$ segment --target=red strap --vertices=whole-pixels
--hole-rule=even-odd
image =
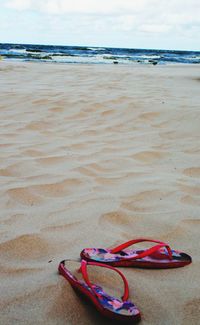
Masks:
[[[110,252],[114,254],[119,252],[128,247],[136,243],[148,241],[146,242],[154,242],[159,244],[157,245],[156,245],[151,248],[147,249],[143,252],[134,256],[135,257],[130,256],[123,258],[123,260],[130,259],[137,259],[145,257],[153,253],[163,247],[166,247],[167,250],[169,255],[169,259],[172,259],[172,253],[170,248],[169,245],[163,242],[155,240],[142,238],[138,238],[140,239],[131,240],[120,245],[110,250]]]
[[[88,277],[87,269],[87,265],[91,265],[103,267],[111,269],[115,271],[122,277],[124,284],[124,293],[122,297],[123,302],[124,301],[127,301],[129,296],[129,290],[128,283],[125,277],[122,272],[121,272],[117,269],[111,266],[105,264],[93,262],[88,262],[84,260],[82,260],[81,263],[81,271],[84,279],[87,284],[95,294],[96,295],[98,296],[97,292],[93,289],[93,285],[90,281]]]

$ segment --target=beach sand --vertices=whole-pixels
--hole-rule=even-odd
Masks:
[[[0,61],[0,160],[0,203],[1,219],[0,244],[1,266],[1,324],[67,324],[74,325],[111,324],[76,294],[65,279],[57,274],[58,263],[65,258],[78,259],[80,251],[85,247],[109,247],[137,237],[148,237],[169,242],[172,248],[184,251],[192,256],[194,262],[185,268],[166,270],[150,270],[131,268],[121,269],[129,282],[131,299],[142,312],[142,324],[197,325],[200,319],[200,259],[199,252],[200,216],[200,66],[186,65],[172,66],[116,65],[73,65],[6,62]],[[111,288],[116,282],[111,272],[108,279],[102,269],[96,270],[98,278],[108,282]]]

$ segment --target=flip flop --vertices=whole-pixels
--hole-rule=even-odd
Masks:
[[[66,278],[69,282],[73,288],[86,296],[95,306],[100,313],[105,316],[113,320],[118,320],[123,322],[128,323],[138,322],[141,318],[140,313],[136,306],[128,299],[129,295],[129,290],[128,283],[124,275],[118,270],[110,266],[104,264],[92,262],[88,262],[84,260],[81,261],[81,266],[78,272],[82,273],[83,280],[79,280],[67,269],[66,265],[69,260],[65,260],[60,263],[58,269],[60,274]],[[105,267],[110,269],[116,272],[120,275],[123,280],[124,286],[124,293],[121,299],[116,298],[109,295],[104,291],[102,287],[96,285],[90,282],[87,271],[87,265]]]
[[[128,266],[146,268],[171,268],[182,267],[191,263],[193,259],[188,255],[182,252],[176,250],[172,250],[169,245],[163,242],[151,239],[139,238],[140,239],[131,240],[111,249],[95,248],[86,248],[82,250],[81,254],[81,258],[87,261],[94,261],[114,266]],[[134,249],[123,250],[126,248],[134,244],[147,241],[158,244],[148,249],[132,250]]]

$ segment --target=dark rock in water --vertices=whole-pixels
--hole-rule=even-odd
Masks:
[[[114,64],[118,64],[118,61],[113,61]]]
[[[103,56],[103,59],[111,60],[115,60],[118,59],[114,56]]]
[[[89,51],[91,50],[87,47],[85,47],[83,46],[84,47],[79,46],[72,47],[73,50],[82,51]]]
[[[39,49],[26,49],[27,52],[34,52],[32,53],[37,52],[39,53],[44,51],[41,50]]]
[[[149,63],[153,63],[151,64],[156,65],[159,63],[157,61],[153,60],[149,60]]]
[[[46,56],[41,57],[41,59],[46,60],[52,60],[52,57],[48,55]]]

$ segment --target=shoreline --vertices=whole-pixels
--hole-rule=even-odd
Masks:
[[[110,63],[98,62],[100,63],[90,63],[62,62],[55,62],[47,61],[49,62],[41,61],[27,61],[17,60],[1,59],[0,62],[0,64],[4,62],[7,64],[9,63],[16,64],[16,63],[27,64],[31,63],[38,64],[48,64],[53,65],[51,64],[60,65],[65,65],[92,66],[114,66],[112,65],[119,66],[131,67],[129,66],[140,67],[140,66],[145,67],[188,67],[186,66],[192,67],[196,67],[198,70],[199,63],[165,63],[153,65],[152,63],[138,63],[134,62],[128,63],[124,63],[118,62],[118,64]]]

